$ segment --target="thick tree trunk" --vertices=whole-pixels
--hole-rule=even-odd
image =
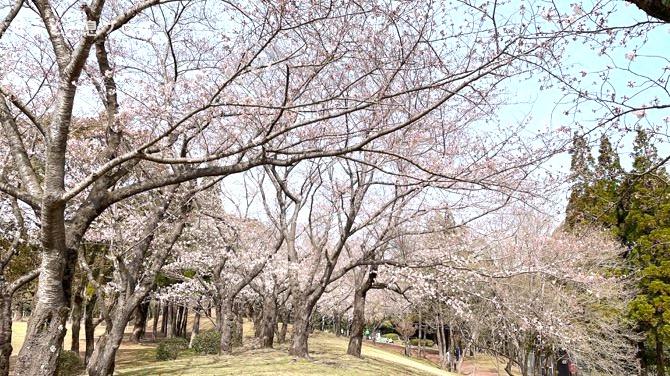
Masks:
[[[233,302],[228,300],[223,300],[220,307],[221,317],[220,321],[221,339],[220,354],[232,354],[232,347],[233,328],[235,319],[233,311]]]
[[[11,344],[12,332],[12,298],[10,293],[3,293],[0,299],[0,375],[5,376],[9,375],[9,363],[13,348]]]
[[[133,332],[131,337],[131,341],[138,342],[145,336],[149,307],[149,302],[144,302],[138,306],[135,310],[135,316]]]
[[[54,229],[54,233],[43,235],[47,240],[43,239],[43,243],[60,243],[58,248],[46,247],[42,257],[38,287],[35,298],[35,305],[28,326],[24,343],[19,353],[15,369],[16,375],[49,376],[55,374],[65,334],[65,326],[69,313],[70,291],[72,274],[66,272],[66,266],[73,258],[64,247],[65,237],[63,217],[63,210],[51,213],[54,217],[43,213],[42,224],[49,221],[51,226],[60,227],[60,231]],[[43,228],[43,233],[48,231]]]
[[[347,354],[359,357],[361,356],[363,335],[365,328],[365,309],[367,289],[357,289],[354,294],[353,313],[351,333],[349,339]]]
[[[200,320],[201,316],[200,311],[196,310],[192,328],[189,344],[189,348],[191,348],[195,339],[199,333]]]
[[[304,358],[308,358],[308,339],[310,322],[310,318],[314,304],[309,304],[303,303],[302,306],[297,305],[296,315],[293,324],[293,332],[288,352],[291,356]]]
[[[112,376],[115,368],[115,355],[123,339],[125,328],[129,320],[129,313],[125,310],[120,310],[115,312],[115,316],[112,320],[112,326],[106,328],[106,333],[99,338],[95,347],[95,350],[91,356],[87,369],[89,376]]]
[[[262,311],[263,315],[262,320],[262,331],[261,335],[262,347],[267,348],[272,348],[274,340],[275,329],[277,322],[277,314],[276,299],[272,294],[268,294],[264,299],[264,303]]]
[[[86,345],[85,354],[84,360],[85,364],[88,364],[95,347],[95,336],[94,332],[97,325],[95,324],[93,315],[95,306],[97,300],[97,296],[93,295],[86,304],[84,312],[84,318],[85,340]]]
[[[81,322],[83,314],[83,302],[82,291],[78,291],[76,295],[73,298],[71,320],[72,320],[71,329],[71,346],[70,350],[74,352],[79,353],[79,343]]]

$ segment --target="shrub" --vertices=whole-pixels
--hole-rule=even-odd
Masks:
[[[78,353],[73,351],[64,351],[59,354],[58,365],[58,376],[72,376],[79,375],[85,370],[84,364]]]
[[[434,341],[433,341],[429,339],[424,339],[422,340],[421,341],[421,345],[425,347],[431,347],[434,345]],[[411,338],[410,341],[411,345],[416,346],[418,346],[419,342],[419,339],[417,338]]]
[[[382,337],[390,339],[394,341],[400,340],[399,339],[399,335],[396,333],[388,333],[383,335],[382,336]]]
[[[180,337],[172,337],[164,340],[160,342],[156,350],[156,359],[161,361],[172,360],[176,359],[181,351],[187,349],[189,343],[187,339]]]
[[[221,334],[215,331],[207,331],[197,335],[194,340],[192,346],[193,351],[199,354],[218,354],[220,350]]]

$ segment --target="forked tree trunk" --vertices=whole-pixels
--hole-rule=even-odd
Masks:
[[[50,213],[43,213],[42,224],[49,222],[50,226],[61,227],[60,231],[52,229],[53,233],[44,235],[48,230],[43,228],[43,237],[50,237],[42,241],[48,245],[42,253],[39,282],[35,298],[36,303],[29,321],[24,343],[19,353],[14,373],[18,375],[43,376],[50,376],[55,374],[65,334],[65,325],[70,311],[69,307],[71,282],[72,274],[66,272],[66,266],[72,259],[64,245],[65,240],[63,214],[63,210],[56,210]],[[61,243],[54,247],[50,243]]]

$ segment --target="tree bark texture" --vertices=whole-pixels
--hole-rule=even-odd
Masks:
[[[0,376],[9,376],[9,363],[13,348],[11,344],[12,332],[12,314],[11,310],[12,298],[10,294],[4,294],[0,298]]]
[[[233,302],[228,300],[222,300],[220,309],[221,315],[220,325],[221,335],[221,339],[220,354],[232,354],[232,349],[233,345],[232,341],[233,337],[233,331],[234,323],[235,319],[233,311]]]
[[[315,303],[303,301],[296,301],[296,311],[295,318],[293,322],[293,331],[288,351],[291,356],[303,358],[308,358],[308,340],[311,314]]]
[[[66,287],[70,287],[71,283],[65,281],[65,267],[68,260],[68,252],[64,246],[46,250],[43,255],[38,286],[35,299],[35,307],[28,324],[25,341],[19,353],[15,369],[16,375],[49,376],[55,374],[62,345],[65,334],[65,326],[69,313],[69,302],[66,298]],[[54,237],[63,237],[57,240],[64,243],[64,231],[60,232],[55,232]],[[59,218],[49,220],[62,223],[62,210]]]
[[[348,347],[347,354],[359,357],[361,356],[363,336],[365,328],[365,307],[367,290],[357,289],[354,294],[353,315]]]
[[[262,311],[262,330],[261,337],[262,347],[267,348],[272,348],[274,340],[275,329],[277,322],[277,314],[276,299],[272,294],[268,294],[264,299],[264,303]]]

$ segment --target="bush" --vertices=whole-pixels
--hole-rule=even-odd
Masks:
[[[172,337],[164,340],[160,342],[156,350],[156,359],[161,361],[172,360],[176,359],[181,351],[187,349],[189,343],[187,339],[180,337]]]
[[[425,347],[431,347],[434,345],[434,341],[428,339],[425,339],[421,340],[421,345]],[[419,339],[417,338],[411,338],[410,341],[411,345],[416,346],[418,346],[419,342]]]
[[[220,350],[221,334],[215,331],[207,331],[197,335],[193,342],[192,348],[195,353],[202,354],[218,354]]]
[[[85,368],[82,360],[77,352],[69,351],[64,351],[59,354],[58,365],[58,375],[63,376],[72,376],[79,375],[83,372]]]
[[[383,338],[387,338],[392,340],[395,341],[399,340],[399,335],[396,333],[389,333],[382,335]]]

